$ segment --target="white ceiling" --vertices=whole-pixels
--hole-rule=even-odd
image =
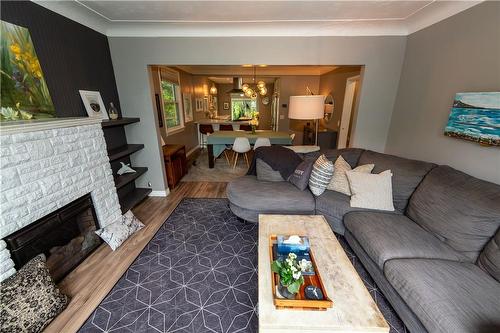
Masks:
[[[36,3],[110,36],[346,36],[407,35],[437,22],[475,5],[482,1],[316,1],[263,1],[257,0],[245,1],[99,1],[74,0],[70,1],[36,1]]]

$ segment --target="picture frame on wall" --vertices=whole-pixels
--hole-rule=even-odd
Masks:
[[[223,109],[225,110],[229,110],[229,102],[224,102],[223,105]]]
[[[203,111],[205,112],[209,111],[209,99],[208,97],[204,97],[203,100]]]
[[[203,99],[201,98],[196,98],[195,101],[196,111],[199,112],[203,112]]]
[[[193,119],[192,101],[191,94],[183,94],[183,98],[184,114],[185,117],[184,118],[185,122],[189,122],[193,121],[194,117]]]
[[[105,106],[99,91],[95,91],[79,90],[79,92],[86,110],[88,116],[92,118],[109,119]]]

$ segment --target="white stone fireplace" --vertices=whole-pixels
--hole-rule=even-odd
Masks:
[[[0,281],[15,273],[14,264],[5,243],[2,239],[52,212],[85,195],[90,192],[100,228],[108,225],[121,216],[121,211],[106,148],[104,136],[99,119],[85,118],[63,118],[54,120],[23,122],[12,124],[2,124],[0,131]]]

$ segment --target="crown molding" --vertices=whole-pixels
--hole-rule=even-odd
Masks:
[[[434,1],[403,18],[372,19],[285,20],[271,21],[270,20],[237,22],[225,21],[174,21],[112,20],[85,5],[77,1],[47,1],[33,0],[35,3],[110,37],[239,37],[314,36],[406,36],[418,31],[476,5],[484,1]]]

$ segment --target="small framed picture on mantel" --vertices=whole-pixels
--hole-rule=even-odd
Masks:
[[[89,117],[94,118],[109,119],[108,115],[105,108],[102,98],[99,91],[95,91],[79,90],[80,95],[84,104],[86,110]]]

